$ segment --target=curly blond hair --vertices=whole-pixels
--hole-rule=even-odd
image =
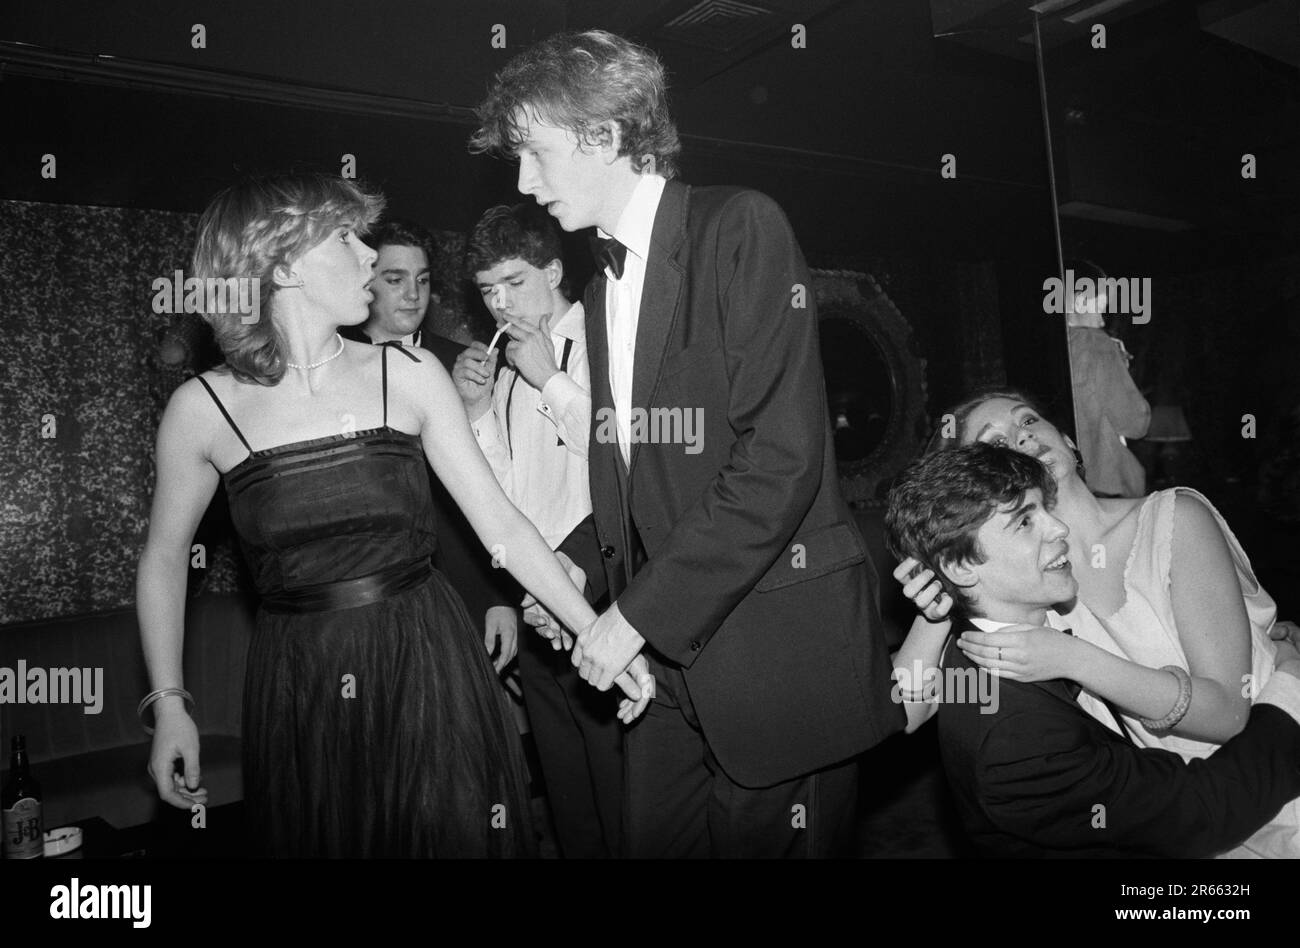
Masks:
[[[247,177],[216,195],[201,216],[192,261],[192,273],[202,280],[256,279],[259,291],[257,320],[249,320],[206,309],[202,318],[211,325],[228,367],[238,381],[271,386],[277,384],[284,375],[283,341],[271,318],[277,288],[271,274],[275,267],[292,263],[342,225],[363,235],[382,213],[385,201],[381,194],[369,191],[350,180],[322,173],[292,172]]]
[[[651,170],[667,178],[675,177],[681,147],[677,130],[669,111],[663,65],[654,52],[601,29],[578,33],[560,33],[534,45],[510,60],[495,77],[487,98],[476,111],[481,126],[469,140],[472,153],[491,152],[513,157],[525,138],[527,118],[533,114],[558,127],[570,129],[585,146],[602,141],[600,125],[613,120],[620,130],[620,155],[630,155],[636,172]]]

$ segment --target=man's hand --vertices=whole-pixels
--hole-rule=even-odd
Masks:
[[[646,658],[642,655],[637,655],[628,668],[628,673],[635,682],[641,693],[640,699],[623,698],[620,702],[617,716],[624,724],[629,724],[643,713],[648,706],[655,693],[655,680],[650,672]]]
[[[486,611],[484,643],[490,657],[496,651],[497,643],[500,642],[500,651],[493,664],[498,674],[516,656],[518,641],[518,621],[514,607],[508,606],[493,606]]]
[[[562,624],[529,593],[522,602],[524,622],[535,629],[537,633],[550,642],[554,651],[571,649],[574,641]]]
[[[601,691],[609,690],[617,677],[626,671],[645,645],[645,640],[622,616],[616,603],[579,634],[572,650],[572,662],[583,679]]]
[[[554,650],[568,650],[572,648],[573,638],[569,631],[531,594],[526,594],[522,604],[524,621],[550,642]],[[557,550],[555,554],[576,589],[581,593],[586,589],[586,573],[564,553]]]
[[[490,408],[490,401],[497,362],[497,351],[488,352],[485,344],[476,340],[458,355],[453,367],[452,379],[465,407],[471,421],[476,420]]]
[[[543,389],[552,376],[559,372],[555,358],[549,325],[550,318],[549,314],[541,318],[537,329],[531,329],[519,323],[510,322],[505,330],[512,340],[506,347],[506,356],[510,363],[523,377],[527,382],[539,391]]]

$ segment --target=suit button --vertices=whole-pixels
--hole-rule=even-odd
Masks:
[[[607,559],[612,559],[615,554],[615,550],[613,546],[609,545],[606,545],[601,548],[602,555]]]
[[[700,651],[702,646],[699,641],[690,641],[690,647],[691,651],[696,652]]]

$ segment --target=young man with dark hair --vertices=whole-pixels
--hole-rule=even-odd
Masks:
[[[490,208],[480,219],[469,238],[464,267],[498,326],[510,335],[505,355],[510,365],[497,373],[498,354],[476,341],[458,357],[452,375],[483,453],[510,500],[531,520],[593,603],[597,603],[607,587],[592,521],[587,462],[591,399],[583,305],[567,298],[559,228],[542,209],[531,203]],[[622,804],[622,732],[614,699],[586,686],[561,650],[553,620],[535,603],[524,615],[537,615],[554,649],[539,636],[525,635],[518,648],[524,698],[540,759],[561,853],[566,857],[601,858],[618,855]]]
[[[431,264],[433,260],[434,246],[432,235],[423,227],[415,222],[394,218],[380,223],[365,237],[366,241],[379,255],[373,267],[375,277],[370,286],[373,296],[368,320],[359,327],[350,327],[346,337],[374,343],[397,342],[410,346],[422,346],[424,335],[421,328],[433,293]]]
[[[872,572],[861,536],[839,493],[810,275],[785,214],[768,196],[736,187],[690,187],[676,180],[680,143],[668,109],[662,65],[652,52],[604,31],[553,36],[518,55],[499,72],[482,107],[470,148],[519,158],[519,190],[547,209],[566,231],[597,228],[601,268],[584,295],[591,362],[593,414],[589,461],[592,505],[613,605],[577,637],[572,659],[585,680],[604,691],[643,649],[656,678],[655,700],[626,737],[625,851],[632,856],[821,856],[854,843],[858,755],[902,727],[902,711],[889,700],[889,667]]]
[[[1300,794],[1300,654],[1280,643],[1275,673],[1260,693],[1244,730],[1209,757],[1188,762],[1170,751],[1141,747],[1128,740],[1116,715],[1113,728],[1087,714],[1077,702],[1079,686],[1063,679],[1029,683],[998,677],[996,701],[956,700],[950,690],[939,709],[939,738],[944,765],[966,830],[983,856],[1207,857],[1229,850],[1269,821],[1287,801]],[[1068,631],[1051,607],[1074,600],[1078,589],[1067,558],[1067,527],[1052,515],[1054,482],[1046,467],[1034,458],[1009,449],[978,443],[926,456],[902,474],[890,494],[886,521],[894,553],[915,558],[934,572],[954,600],[953,638],[973,629],[991,631],[1016,622]],[[942,659],[942,677],[988,675],[949,640]]]

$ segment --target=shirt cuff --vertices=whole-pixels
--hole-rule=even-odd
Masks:
[[[562,417],[575,399],[588,396],[585,390],[565,372],[556,372],[547,382],[541,392],[541,398],[538,405],[538,410],[552,420]]]
[[[490,410],[475,421],[470,422],[471,429],[481,449],[493,446],[497,440],[495,436],[495,415]]]
[[[1271,704],[1286,712],[1300,724],[1300,679],[1284,672],[1275,671],[1257,698],[1256,704]]]

